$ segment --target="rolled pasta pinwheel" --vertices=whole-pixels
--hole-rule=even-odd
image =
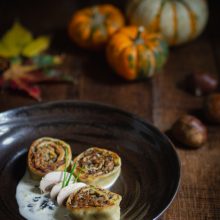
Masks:
[[[28,168],[30,172],[32,178],[38,180],[40,179],[48,173],[54,171],[62,171],[66,168],[64,167],[69,167],[71,162],[72,156],[71,147],[65,142],[61,140],[52,138],[50,137],[43,137],[34,141],[31,145],[28,154]]]
[[[78,156],[74,159],[74,163],[76,163],[76,168],[74,172],[75,176],[79,175],[79,180],[84,183],[104,188],[108,188],[109,187],[116,181],[120,174],[121,168],[121,160],[119,156],[115,153],[111,151],[108,150],[95,147],[92,147],[83,152]]]
[[[119,220],[120,218],[120,204],[122,197],[119,195],[110,191],[96,187],[89,185],[91,186],[85,186],[75,193],[72,193],[68,198],[66,203],[66,207],[70,212],[73,220]]]

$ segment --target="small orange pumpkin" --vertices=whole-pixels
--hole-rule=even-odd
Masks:
[[[121,29],[116,33],[112,37],[109,42],[107,46],[107,59],[112,68],[122,77],[128,80],[132,80],[136,79],[152,77],[164,64],[166,62],[168,55],[168,46],[166,42],[159,33],[155,33],[149,32],[143,27],[129,26]]]
[[[116,32],[120,28],[124,25],[124,18],[119,9],[112,5],[108,4],[98,5],[91,7],[85,8],[78,11],[74,14],[70,22],[68,29],[70,37],[75,43],[84,48],[93,49],[98,49],[103,47],[107,42],[112,34]]]

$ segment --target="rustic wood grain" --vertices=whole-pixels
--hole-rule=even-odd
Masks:
[[[153,123],[164,131],[170,128],[178,116],[186,112],[192,113],[200,117],[201,120],[205,121],[203,115],[198,113],[203,104],[203,98],[194,97],[189,94],[178,86],[189,73],[193,70],[200,70],[205,71],[219,75],[220,50],[219,35],[214,26],[219,20],[219,11],[216,6],[220,6],[218,1],[215,5],[213,1],[210,6],[214,14],[211,18],[206,33],[200,38],[193,42],[178,48],[173,49],[168,63],[165,69],[165,74],[153,80],[153,98],[154,102],[153,109]],[[219,144],[220,140],[218,136],[220,131],[220,127],[208,125],[209,139],[207,144],[202,148],[195,151],[182,149],[180,145],[176,143],[178,153],[180,157],[182,166],[182,179],[179,192],[174,202],[170,208],[161,219],[196,220],[203,220],[220,219],[220,159],[219,161],[220,151]]]
[[[66,62],[63,68],[74,77],[74,84],[59,83],[53,84],[41,84],[44,101],[71,99],[75,99],[95,101],[114,105],[128,111],[136,113],[145,119],[153,123],[162,131],[167,131],[181,114],[188,112],[196,115],[204,120],[200,110],[203,102],[203,98],[195,97],[185,91],[181,85],[187,74],[194,70],[203,70],[219,75],[220,69],[220,33],[218,29],[220,18],[220,3],[216,0],[209,1],[211,17],[206,32],[198,39],[188,44],[175,48],[171,49],[169,60],[166,66],[162,72],[152,80],[140,82],[128,83],[115,76],[113,72],[106,63],[104,56],[104,51],[94,54],[80,49],[73,45],[67,37],[65,28],[72,13],[77,8],[87,4],[91,4],[95,1],[89,0],[75,1],[67,0],[63,1],[41,0],[36,2],[24,0],[2,0],[0,3],[0,34],[9,27],[14,19],[19,17],[21,21],[37,34],[42,33],[51,33],[53,37],[52,51],[61,52],[67,54]],[[178,153],[180,157],[182,165],[182,179],[179,192],[172,205],[161,218],[161,220],[216,220],[220,219],[220,134],[220,126],[208,125],[209,137],[209,141],[203,148],[196,150],[187,150],[177,143],[176,144]],[[26,105],[34,104],[37,102],[20,92],[5,91],[0,94],[0,112],[13,108]],[[111,0],[123,9],[124,5],[126,1],[115,1]]]

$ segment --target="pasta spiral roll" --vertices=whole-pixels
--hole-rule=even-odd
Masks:
[[[108,188],[109,187],[116,181],[120,174],[121,168],[121,159],[117,154],[113,152],[108,150],[95,147],[92,147],[83,152],[78,156],[74,159],[74,163],[76,163],[76,168],[74,172],[75,176],[76,176],[80,173],[79,180],[84,183],[104,188]]]
[[[82,188],[77,192],[72,194],[68,197],[66,204],[66,208],[70,211],[72,216],[73,216],[73,219],[82,220],[119,220],[120,218],[120,207],[119,207],[122,197],[119,195],[115,193],[97,187],[91,186],[86,186]]]
[[[54,171],[62,171],[66,168],[64,167],[69,167],[71,162],[72,156],[71,148],[70,145],[63,141],[58,139],[56,139],[49,137],[43,137],[34,141],[31,145],[28,154],[28,168],[33,179],[39,179],[46,175],[48,173]]]

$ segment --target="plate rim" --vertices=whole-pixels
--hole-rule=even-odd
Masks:
[[[43,108],[47,107],[51,107],[55,105],[61,105],[65,104],[74,105],[78,104],[79,105],[92,105],[95,107],[106,108],[110,110],[113,110],[132,118],[151,128],[152,129],[162,136],[169,143],[174,154],[176,158],[177,164],[177,173],[178,179],[176,183],[175,190],[172,195],[168,203],[163,209],[160,213],[156,214],[158,215],[151,220],[156,220],[160,218],[163,215],[173,202],[179,190],[182,177],[182,174],[181,169],[182,171],[181,161],[179,156],[175,148],[175,146],[167,135],[161,131],[152,123],[144,119],[140,116],[134,113],[125,110],[121,108],[114,105],[99,102],[93,101],[71,100],[59,100],[55,101],[45,101],[40,103],[27,105],[15,108],[10,109],[2,112],[0,112],[0,126],[5,124],[1,122],[1,118],[5,116],[9,119],[8,115],[15,115],[15,118],[20,118],[15,114],[21,111],[27,111],[31,109]],[[6,122],[6,124],[11,123],[13,123],[10,118],[10,120]]]

